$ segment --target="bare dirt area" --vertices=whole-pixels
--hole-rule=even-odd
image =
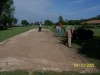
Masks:
[[[100,70],[99,69],[95,67],[91,68],[83,67],[85,68],[79,67],[74,67],[74,64],[77,63],[86,63],[84,64],[90,63],[87,60],[77,53],[74,49],[70,49],[59,42],[61,41],[59,40],[53,36],[54,34],[54,33],[47,29],[42,29],[42,32],[38,32],[38,29],[33,29],[31,30],[26,32],[18,35],[9,39],[4,41],[5,42],[0,43],[0,71],[4,71],[17,70],[25,70],[34,71],[38,70],[47,71],[77,71],[82,73],[89,72],[100,72]]]

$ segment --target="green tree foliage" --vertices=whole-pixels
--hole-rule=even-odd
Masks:
[[[39,25],[39,22],[35,22],[34,25]]]
[[[74,20],[74,24],[76,25],[80,25],[80,20]]]
[[[58,23],[62,22],[63,25],[64,22],[63,17],[61,16],[59,16],[58,19]]]
[[[52,21],[48,20],[45,20],[44,25],[51,25],[49,26],[53,25]]]
[[[95,16],[97,17],[93,17],[88,20],[100,20],[100,15]]]
[[[14,11],[15,9],[13,5],[13,0],[3,0],[5,1],[1,0],[0,1],[1,6],[0,9],[1,7],[0,11],[1,9],[0,15],[1,23],[3,24],[3,28],[6,29],[7,29],[7,22],[9,26],[11,26],[14,20],[14,16],[12,15],[14,15]],[[3,2],[3,3],[2,4],[2,2]]]
[[[13,13],[11,16],[10,14],[7,18],[7,22],[9,27],[11,27],[15,24],[17,24],[18,19],[14,18]]]
[[[32,26],[33,24],[34,23],[29,24]]]
[[[18,20],[19,19],[14,18],[13,20],[13,24],[17,24]]]
[[[80,25],[81,21],[80,23],[80,20],[70,20],[67,22],[65,22],[66,24],[71,25]]]
[[[28,21],[24,20],[22,20],[21,23],[23,26],[28,26],[29,25]]]
[[[74,25],[75,23],[75,21],[73,20],[69,20],[68,23],[70,25]]]
[[[0,17],[4,9],[4,6],[7,2],[7,0],[0,0]]]
[[[69,20],[65,19],[65,21],[64,21],[62,16],[59,16],[58,19],[59,21],[55,24],[58,25],[59,25],[59,22],[62,22],[64,26],[65,25],[69,25],[67,24],[72,25],[81,25],[82,22],[85,22],[91,20],[100,20],[100,15],[96,15],[98,16],[86,19],[74,20]]]

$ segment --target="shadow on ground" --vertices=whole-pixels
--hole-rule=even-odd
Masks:
[[[12,29],[0,29],[0,31],[5,31],[10,30]]]
[[[78,45],[80,47],[78,48],[77,49],[79,54],[83,54],[87,56],[85,57],[94,58],[100,60],[100,37],[95,36],[94,39],[90,39],[80,40],[72,40],[72,43]],[[66,43],[66,39],[67,40],[65,36],[63,36],[64,40],[63,38],[62,42],[65,46]]]

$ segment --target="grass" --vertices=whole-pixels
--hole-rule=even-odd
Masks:
[[[35,71],[30,74],[28,71],[18,70],[14,70],[16,71],[9,71],[11,72],[8,71],[0,72],[0,75],[100,75],[100,73],[82,73],[70,71],[66,72],[66,71],[61,72],[47,71]]]
[[[29,75],[29,72],[28,71],[16,70],[14,71],[9,71],[11,72],[8,71],[0,72],[0,75]]]
[[[18,27],[8,28],[8,30],[1,30],[0,33],[0,42],[1,42],[7,39],[19,34],[27,31],[36,27],[31,26],[28,26],[26,27]]]
[[[40,71],[36,71],[38,72],[33,72],[33,74],[31,75],[99,75],[100,73],[82,73],[70,71],[66,72],[67,71],[59,72],[47,71],[42,72]]]

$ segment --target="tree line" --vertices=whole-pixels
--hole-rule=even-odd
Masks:
[[[50,20],[48,19],[44,21],[44,25],[49,25],[50,26],[55,25],[59,25],[60,21],[63,25],[81,25],[82,22],[85,22],[91,20],[100,20],[100,15],[96,15],[98,16],[86,19],[75,20],[71,20],[65,19],[64,21],[63,16],[59,16],[58,18],[58,22],[54,23]],[[31,24],[26,20],[22,20],[21,22],[22,26],[33,25],[34,24],[35,25],[39,25],[39,22],[31,23]]]
[[[45,20],[44,23],[44,25],[59,25],[60,21],[63,25],[81,25],[82,22],[85,22],[91,20],[100,20],[100,15],[96,15],[98,16],[86,19],[74,20],[70,20],[66,19],[64,20],[62,16],[59,16],[58,18],[58,22],[54,23],[53,22],[49,20]]]

